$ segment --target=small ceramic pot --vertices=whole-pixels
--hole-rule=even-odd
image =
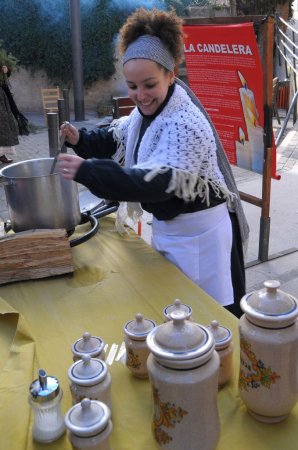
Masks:
[[[274,279],[264,282],[265,288],[245,295],[241,300],[240,305],[245,314],[241,318],[239,322],[240,340],[240,358],[239,391],[240,396],[247,407],[250,414],[259,421],[269,423],[279,422],[285,419],[297,402],[298,338],[298,325],[297,321],[298,311],[297,299],[279,289],[280,283]]]
[[[91,336],[90,332],[85,332],[82,337],[79,339],[72,345],[73,361],[77,361],[82,358],[82,355],[89,354],[91,358],[97,358],[105,361],[105,353],[104,349],[105,343],[100,337],[96,336]]]
[[[146,340],[149,333],[152,329],[156,327],[156,323],[150,319],[144,319],[141,313],[137,313],[135,319],[126,323],[124,327],[124,332],[125,334],[124,339],[126,350],[126,365],[133,375],[139,378],[148,378],[147,365],[147,359],[149,355],[149,351]]]
[[[220,325],[216,320],[213,320],[208,328],[212,333],[214,337],[215,341],[215,348],[220,358],[220,362],[219,379],[218,383],[220,388],[224,386],[232,378],[233,372],[233,357],[234,345],[232,341],[232,334],[231,330],[225,327]]]
[[[82,359],[77,361],[69,368],[68,373],[69,380],[71,381],[70,386],[71,393],[72,395],[73,405],[79,402],[85,398],[87,398],[100,401],[106,404],[111,411],[111,376],[105,362],[94,358],[90,358],[90,355],[83,355]]]
[[[153,405],[154,411],[152,425],[153,435],[160,449],[175,450],[185,449],[190,450],[206,449],[211,450],[215,449],[219,439],[220,427],[217,403],[219,363],[219,357],[215,349],[215,343],[212,333],[206,328],[187,319],[187,315],[182,311],[175,311],[170,315],[171,320],[153,329],[147,338],[147,343],[151,352],[147,360],[148,371],[153,393]]]
[[[111,415],[109,408],[104,403],[86,398],[79,403],[73,406],[67,413],[65,417],[65,424],[68,431],[68,436],[74,450],[111,450],[109,443],[109,438],[112,431],[112,423],[110,419]]]
[[[169,305],[164,308],[163,313],[166,322],[167,321],[171,320],[170,318],[170,314],[176,310],[185,312],[186,316],[187,314],[187,319],[192,320],[191,313],[192,315],[192,309],[191,307],[187,305],[182,303],[179,299],[177,299],[172,303],[174,304]]]

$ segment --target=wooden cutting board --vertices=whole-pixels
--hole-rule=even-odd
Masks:
[[[0,284],[10,283],[16,281],[43,278],[69,273],[74,271],[72,257],[72,253],[68,237],[64,229],[36,229],[7,235],[0,238]]]

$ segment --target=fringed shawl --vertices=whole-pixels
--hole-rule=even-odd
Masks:
[[[190,99],[188,95],[182,87],[176,85],[175,90],[168,103],[147,129],[141,141],[138,153],[137,164],[133,164],[135,147],[138,140],[142,117],[137,108],[127,117],[119,119],[112,124],[114,135],[119,148],[113,158],[119,162],[124,156],[125,167],[135,167],[149,170],[145,177],[146,182],[152,180],[156,175],[172,169],[172,175],[166,192],[174,192],[176,196],[186,201],[194,201],[197,195],[210,206],[209,191],[210,185],[218,196],[223,195],[231,206],[234,195],[227,187],[226,183],[217,163],[217,147],[212,129],[206,117]],[[121,205],[118,217],[117,225],[122,228],[121,224],[128,213],[125,205]],[[135,209],[130,205],[130,213]]]

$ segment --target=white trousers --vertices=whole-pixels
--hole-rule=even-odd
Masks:
[[[231,270],[232,228],[226,202],[215,207],[193,213],[181,214],[172,220],[162,221],[153,218],[152,227],[152,246],[160,253],[179,268],[189,278],[222,305],[234,304]]]

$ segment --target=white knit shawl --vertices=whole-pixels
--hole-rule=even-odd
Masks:
[[[142,121],[142,116],[136,107],[130,115],[117,120],[112,123],[114,138],[117,142],[117,151],[113,158],[119,162],[124,156],[125,167],[134,167],[149,170],[144,179],[149,182],[158,174],[172,169],[172,175],[166,192],[174,192],[176,196],[186,201],[192,201],[198,196],[210,206],[209,189],[211,185],[217,195],[223,194],[230,204],[234,194],[227,187],[226,183],[217,163],[216,146],[215,138],[211,127],[205,116],[191,100],[183,88],[176,84],[174,92],[166,105],[159,115],[155,118],[145,132],[140,144],[138,153],[137,164],[133,164],[134,160],[134,153]],[[141,214],[141,208],[135,204],[121,204],[118,211],[116,224],[119,231],[123,232],[126,218],[131,217],[135,222]]]

